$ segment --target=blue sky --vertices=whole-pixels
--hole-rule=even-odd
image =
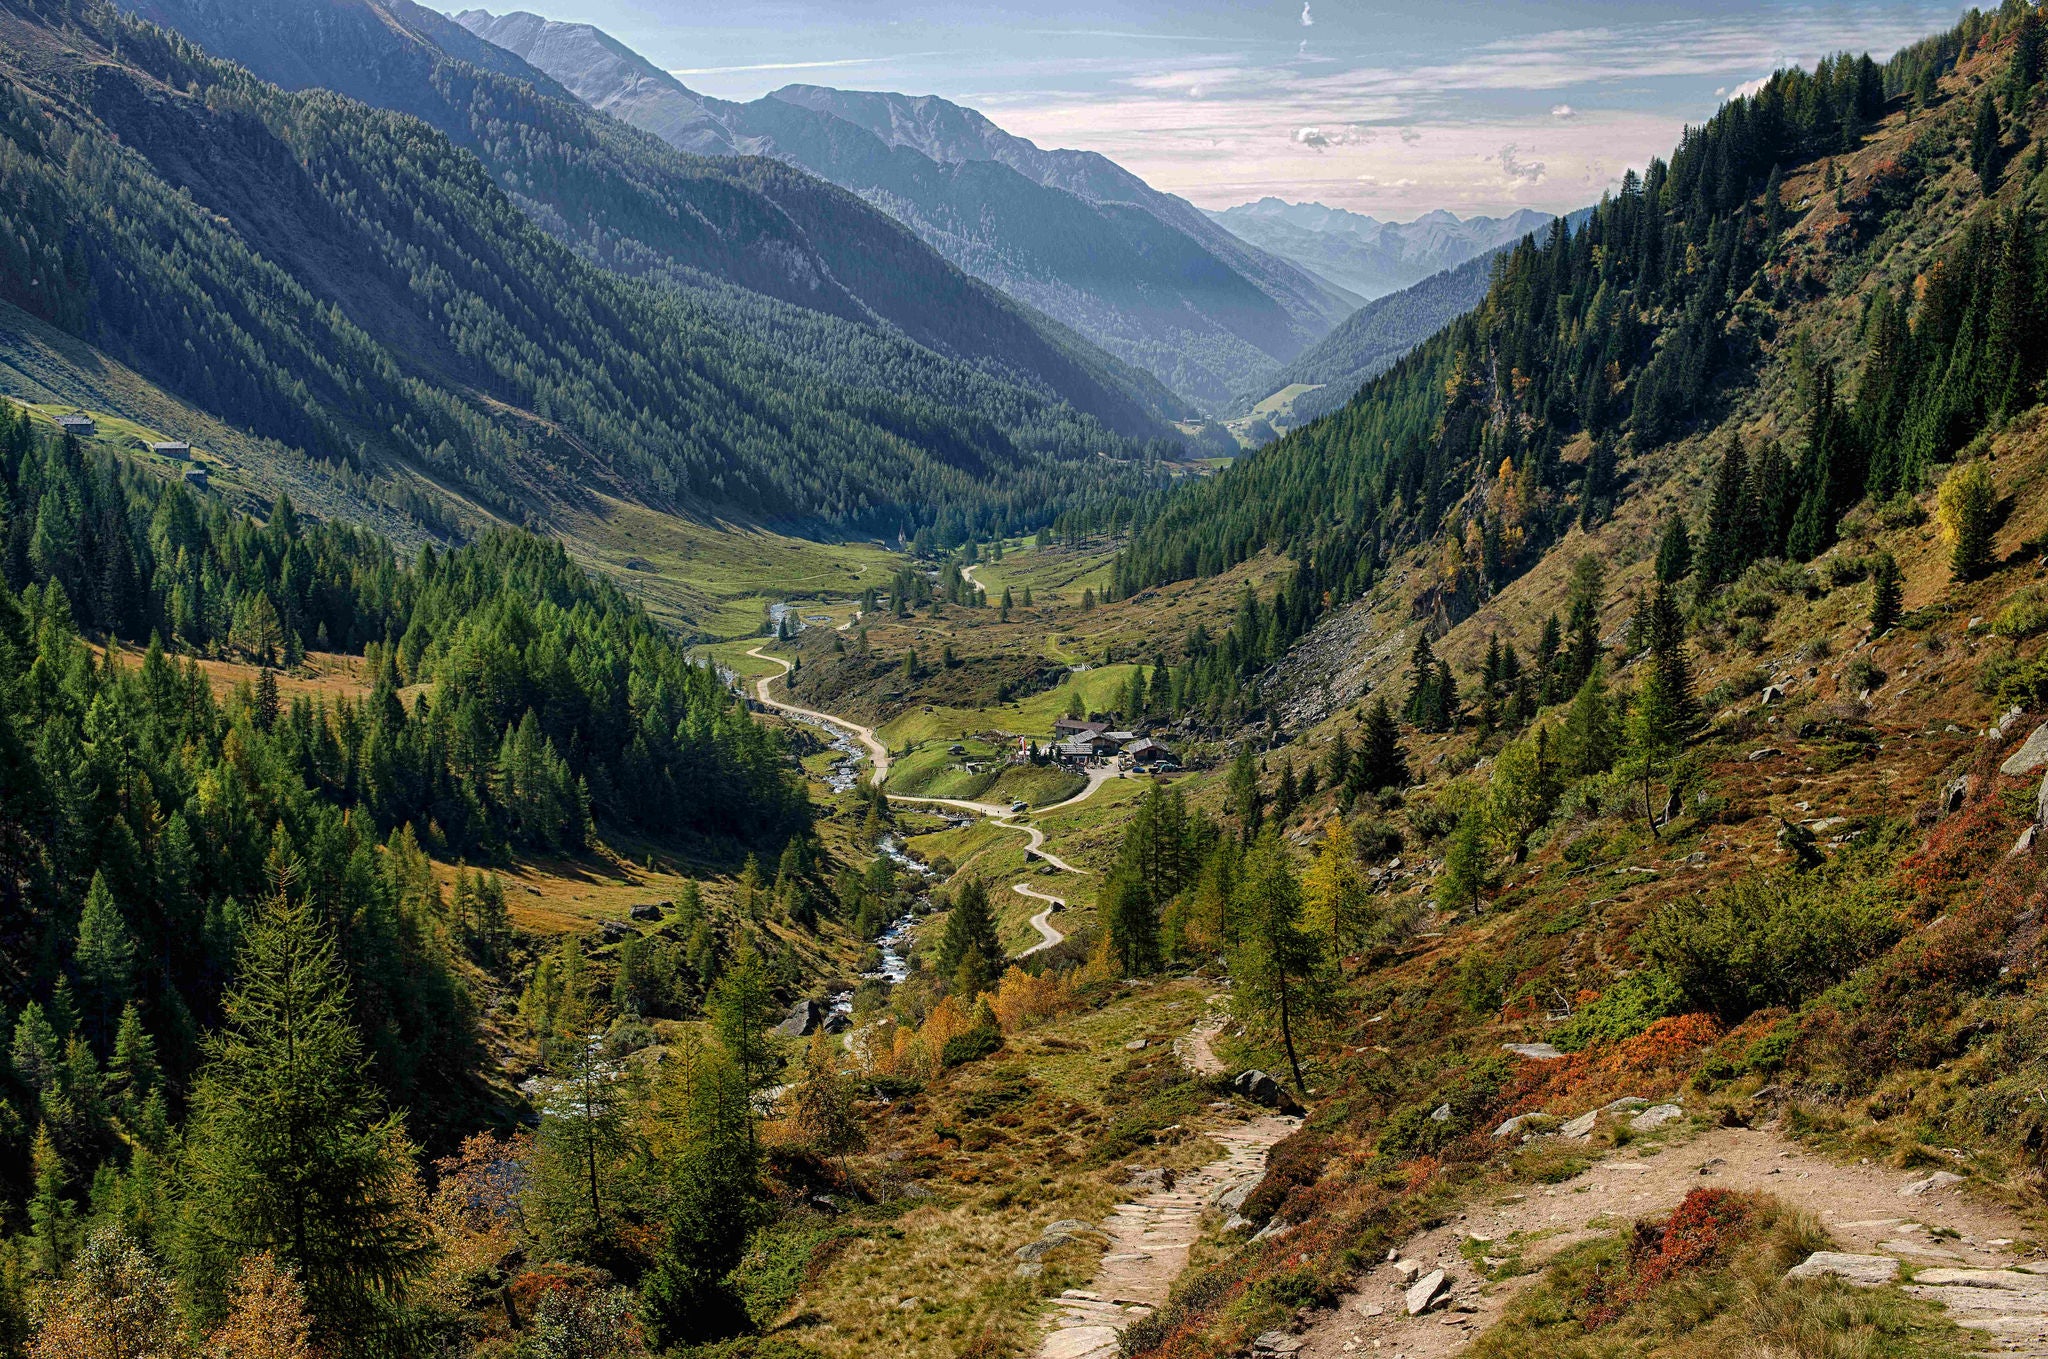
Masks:
[[[555,19],[594,22],[706,94],[746,100],[792,82],[939,95],[978,108],[1007,130],[1046,145],[1099,150],[1163,188],[1215,209],[1269,194],[1403,219],[1440,207],[1465,215],[1524,207],[1561,212],[1592,201],[1626,169],[1670,148],[1684,124],[1702,120],[1728,95],[1774,70],[1847,48],[1879,56],[1956,20],[1957,6],[1914,2],[1793,4],[1756,0],[1686,7],[1648,3],[1479,4],[1468,0],[1258,0],[1254,3],[1046,0],[1028,4],[958,6],[923,0],[785,0],[716,6],[700,0],[548,0],[526,3]]]

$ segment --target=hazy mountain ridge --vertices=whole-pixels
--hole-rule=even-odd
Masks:
[[[1214,221],[1245,240],[1328,281],[1371,300],[1396,291],[1547,227],[1550,216],[1524,208],[1501,218],[1480,216],[1462,220],[1445,209],[1427,213],[1407,223],[1390,222],[1317,203],[1291,203],[1269,197],[1209,215]]]
[[[1078,331],[1121,359],[1145,368],[1187,398],[1216,405],[1311,344],[1351,311],[1356,299],[1218,228],[1188,202],[1154,190],[1098,154],[1046,150],[1004,132],[978,113],[933,97],[856,93],[795,84],[746,105],[704,97],[591,25],[552,23],[533,15],[466,11],[457,20],[470,30],[529,58],[585,101],[696,153],[773,156],[853,191],[909,226],[955,264]]]

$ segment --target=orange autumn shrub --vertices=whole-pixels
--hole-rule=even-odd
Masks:
[[[1584,1316],[1589,1331],[1611,1324],[1655,1289],[1682,1276],[1723,1262],[1733,1249],[1752,1234],[1759,1214],[1756,1196],[1723,1189],[1693,1189],[1664,1222],[1638,1221],[1631,1236],[1625,1265],[1619,1272],[1597,1276],[1588,1286]]]
[[[1072,1005],[1074,998],[1071,983],[1062,978],[1049,975],[1036,976],[1013,964],[1004,974],[995,992],[989,994],[987,998],[1004,1034],[1012,1034],[1039,1024]]]

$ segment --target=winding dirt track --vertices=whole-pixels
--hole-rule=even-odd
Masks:
[[[756,697],[763,706],[839,728],[852,734],[868,752],[874,770],[869,779],[877,788],[884,788],[892,760],[887,747],[872,729],[844,717],[804,707],[771,696],[770,684],[794,670],[790,663],[755,646],[746,654],[782,667],[779,675],[762,676],[755,685]],[[1045,849],[1045,834],[1035,826],[1018,823],[1009,808],[998,804],[966,800],[885,793],[891,802],[948,807],[981,816],[1002,827],[1027,835],[1026,858],[1035,857],[1062,871],[1077,875],[1089,873]],[[1035,890],[1023,883],[1016,883],[1013,892],[1049,903],[1048,908],[1030,921],[1040,936],[1040,942],[1015,955],[1022,958],[1064,942],[1066,935],[1051,925],[1049,915],[1065,902]],[[1095,766],[1087,770],[1087,787],[1074,797],[1038,810],[1042,814],[1072,807],[1090,799],[1102,785],[1120,773],[1112,766]]]

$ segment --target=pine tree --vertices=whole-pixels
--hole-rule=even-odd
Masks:
[[[75,958],[93,1028],[104,1049],[111,1044],[118,1015],[130,998],[138,946],[122,912],[114,901],[103,872],[95,871],[81,912]]]
[[[1607,690],[1604,667],[1597,663],[1577,692],[1567,713],[1558,744],[1560,769],[1564,778],[1574,780],[1605,772],[1613,764],[1615,739],[1614,722]]]
[[[267,665],[260,670],[255,687],[252,715],[252,719],[258,730],[268,733],[274,730],[281,711],[281,701],[275,672]]]
[[[952,981],[966,981],[968,988],[962,995],[963,1004],[991,981],[1000,962],[1006,957],[996,928],[986,884],[980,878],[968,877],[953,890],[951,907],[935,960],[938,974]],[[972,964],[971,975],[961,976],[964,964]]]
[[[1693,570],[1693,552],[1691,540],[1683,517],[1674,513],[1668,520],[1660,539],[1655,567],[1657,579],[1666,584],[1676,584]]]
[[[1971,166],[1978,176],[1982,192],[1988,197],[1995,193],[2002,160],[2002,129],[1995,99],[1987,89],[1978,96],[1978,109],[1973,127],[1970,148]]]
[[[76,1229],[76,1201],[65,1196],[67,1171],[46,1122],[39,1125],[30,1156],[31,1194],[26,1210],[30,1221],[28,1264],[33,1272],[49,1279],[61,1276],[72,1253]]]
[[[748,947],[719,977],[709,996],[708,1007],[719,1042],[750,1088],[758,1089],[771,1083],[782,1065],[782,1050],[768,1031],[776,1012],[772,988],[758,952]]]
[[[745,1307],[728,1279],[744,1255],[750,1233],[771,1214],[760,1174],[760,1155],[749,1099],[749,1082],[728,1055],[707,1051],[687,1037],[662,1069],[665,1077],[657,1093],[654,1143],[649,1159],[659,1190],[661,1245],[642,1286],[640,1317],[651,1343],[664,1349],[702,1344],[738,1333],[750,1326]]]
[[[1492,881],[1484,843],[1484,819],[1477,811],[1469,811],[1460,818],[1447,846],[1438,888],[1442,900],[1468,906],[1475,910],[1479,909],[1482,894]]]
[[[1263,823],[1264,795],[1260,786],[1257,769],[1249,748],[1243,748],[1235,756],[1227,778],[1225,793],[1226,812],[1239,818],[1242,843],[1248,844],[1256,838]]]
[[[1329,1005],[1329,961],[1316,936],[1302,928],[1303,892],[1276,833],[1269,828],[1258,837],[1246,859],[1231,902],[1237,940],[1230,961],[1234,1000],[1242,1016],[1271,1028],[1280,1038],[1297,1092],[1307,1095],[1295,1041],[1296,1028],[1323,1013]]]
[[[1897,624],[1902,608],[1902,577],[1896,559],[1888,550],[1879,554],[1872,572],[1872,596],[1869,617],[1870,630],[1873,637],[1880,636]]]
[[[300,1278],[320,1337],[358,1343],[382,1329],[409,1281],[427,1264],[433,1242],[416,1209],[413,1152],[397,1116],[383,1112],[351,1019],[345,983],[331,945],[306,906],[278,897],[251,924],[239,955],[236,981],[225,997],[226,1025],[208,1042],[208,1056],[196,1085],[188,1137],[187,1201],[181,1229],[192,1280],[207,1312],[219,1314],[236,1262],[254,1252],[271,1251]]]
[[[791,1093],[792,1122],[799,1137],[821,1156],[842,1158],[863,1146],[864,1134],[856,1113],[854,1084],[840,1071],[838,1055],[841,1046],[822,1030],[813,1035],[805,1053],[802,1071]]]
[[[1383,696],[1376,698],[1367,715],[1360,752],[1354,763],[1354,776],[1362,790],[1376,792],[1385,788],[1406,788],[1412,777],[1399,743],[1399,729],[1390,708]]]

